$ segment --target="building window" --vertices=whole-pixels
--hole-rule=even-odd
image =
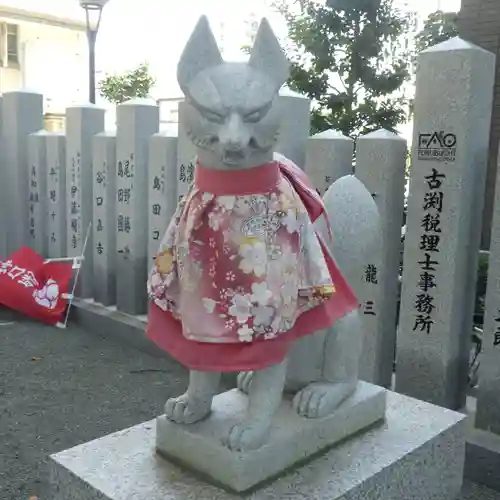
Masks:
[[[19,64],[19,29],[18,25],[8,24],[7,27],[7,60],[9,64]]]

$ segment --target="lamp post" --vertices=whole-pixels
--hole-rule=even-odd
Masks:
[[[96,100],[96,83],[95,78],[96,70],[95,53],[96,41],[101,19],[103,9],[105,5],[109,0],[79,0],[79,4],[86,11],[86,29],[89,47],[89,102],[95,104]]]

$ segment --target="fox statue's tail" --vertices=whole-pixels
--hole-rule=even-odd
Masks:
[[[323,218],[318,219],[316,226],[326,243],[331,253],[344,276],[358,296],[361,283],[361,277],[367,264],[373,263],[373,257],[381,251],[380,224],[379,212],[373,198],[362,182],[353,175],[348,175],[338,179],[330,186],[323,199],[332,229],[333,238],[329,237],[326,225]]]

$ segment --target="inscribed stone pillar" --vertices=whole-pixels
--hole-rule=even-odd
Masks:
[[[345,136],[340,132],[332,129],[324,131],[310,137],[307,142],[305,169],[314,186],[319,192],[323,196],[331,184],[344,175],[348,175],[353,173],[353,153],[354,143],[352,139]]]
[[[381,244],[380,253],[373,256],[372,260],[366,263],[363,275],[363,286],[359,288],[364,292],[361,299],[364,322],[364,338],[362,359],[360,367],[360,375],[362,379],[387,388],[391,386],[396,338],[396,327],[399,287],[399,266],[401,258],[401,230],[404,206],[405,172],[407,149],[406,140],[387,130],[379,130],[358,138],[356,150],[356,176],[372,194],[379,210],[381,229]]]
[[[104,132],[93,136],[93,187],[94,193],[93,224],[93,298],[97,302],[107,306],[116,304],[116,233],[115,229],[116,213],[116,134]]]
[[[88,104],[68,107],[66,111],[66,143],[67,217],[67,245],[68,257],[81,256],[89,226],[92,222],[93,196],[92,144],[93,136],[104,130],[105,110],[94,105]],[[92,297],[93,287],[92,283],[93,277],[93,244],[92,231],[90,230],[85,253],[85,259],[80,270],[78,282],[75,294],[83,298]]]
[[[159,108],[148,99],[136,99],[117,106],[117,141],[116,194],[117,268],[117,306],[120,311],[135,315],[144,314],[147,308],[146,284],[148,265],[148,163],[149,143],[151,136],[159,131]]]
[[[46,183],[47,201],[45,221],[46,223],[46,232],[48,236],[48,251],[47,256],[50,258],[59,258],[67,255],[67,233],[66,229],[67,221],[66,199],[67,195],[66,184],[66,138],[63,132],[48,133],[46,138],[47,160],[47,178]]]
[[[483,332],[482,352],[480,361],[479,376],[480,381],[477,392],[476,428],[500,435],[500,169],[498,171],[496,183],[494,213],[493,217],[489,258],[487,289],[485,307],[485,318]]]
[[[4,193],[5,199],[4,204],[7,221],[7,254],[17,250],[28,242],[29,226],[29,186],[28,135],[43,129],[43,98],[41,94],[24,90],[8,92],[3,94],[2,118],[3,126],[3,148],[2,155],[4,163],[5,175],[2,182],[6,187]]]
[[[194,173],[196,158],[196,150],[194,146],[186,133],[186,129],[184,124],[185,106],[184,102],[179,102],[178,109],[178,116],[179,120],[178,127],[177,164],[177,198],[180,199],[188,190],[194,179]]]
[[[151,136],[149,155],[148,184],[148,249],[149,265],[156,254],[161,240],[174,213],[177,205],[177,157],[178,139],[174,136],[168,136],[162,133]]]
[[[29,224],[28,245],[41,255],[47,258],[48,246],[48,241],[46,227],[47,187],[47,161],[46,139],[48,134],[44,129],[28,136],[29,203]]]
[[[300,168],[305,169],[306,146],[310,131],[310,101],[307,97],[292,91],[285,87],[280,91],[279,98],[279,102],[281,113],[281,122],[279,135],[275,150],[288,158],[297,164]]]
[[[458,38],[454,38],[424,51],[419,55],[415,104],[415,119],[410,187],[404,257],[404,266],[397,352],[396,391],[452,409],[460,409],[465,403],[467,380],[467,364],[472,326],[472,309],[475,293],[475,277],[479,247],[480,215],[482,210],[487,158],[495,62],[494,55]]]

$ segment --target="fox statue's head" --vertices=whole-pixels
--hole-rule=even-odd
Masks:
[[[199,162],[203,167],[217,169],[241,169],[254,167],[271,161],[280,126],[280,114],[278,100],[278,92],[289,76],[288,62],[267,20],[262,19],[248,62],[224,62],[207,19],[204,15],[199,21],[188,42],[179,61],[177,74],[179,85],[186,97],[185,122],[186,132],[196,147]]]

